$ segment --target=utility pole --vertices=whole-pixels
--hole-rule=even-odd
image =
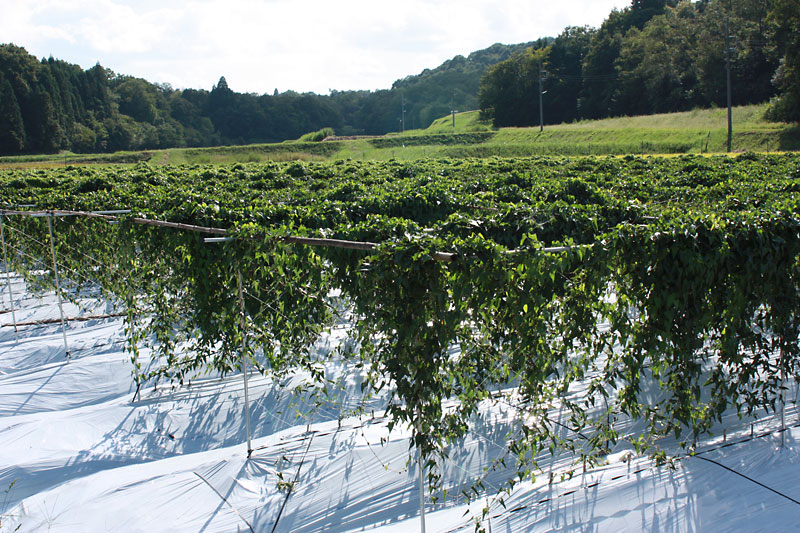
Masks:
[[[545,73],[542,70],[542,63],[540,59],[539,64],[539,74],[538,78],[539,86],[539,108],[540,128],[540,132],[544,131],[543,130],[543,94],[542,87],[543,77]]]
[[[451,97],[451,104],[452,124],[453,129],[455,132],[455,115],[456,111],[454,108],[454,100],[455,94],[454,91]]]
[[[725,42],[726,64],[727,103],[727,119],[728,123],[727,144],[727,152],[731,152],[732,148],[732,99],[731,76],[731,59],[730,36],[730,17],[731,3],[729,0],[729,10],[726,17],[725,26]]]
[[[405,125],[405,103],[404,96],[401,95],[401,133],[404,133]]]

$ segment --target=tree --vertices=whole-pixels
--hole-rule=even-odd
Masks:
[[[17,100],[12,87],[8,80],[0,74],[0,153],[5,154],[16,154],[20,152],[24,149],[26,142],[25,130]]]
[[[777,36],[778,47],[784,52],[773,80],[775,84],[781,91],[780,97],[773,105],[772,113],[774,117],[789,121],[800,122],[800,31],[800,0],[774,0],[768,19],[776,24],[778,29]]]
[[[491,119],[495,127],[512,126],[526,126],[538,123],[539,115],[538,81],[540,74],[540,66],[544,67],[551,47],[534,49],[529,47],[525,51],[489,68],[481,81],[479,96],[482,119]]]
[[[632,0],[631,5],[623,10],[613,10],[594,36],[583,62],[583,85],[579,102],[579,113],[584,118],[598,118],[621,114],[629,114],[628,106],[631,102],[617,100],[618,95],[616,63],[621,51],[623,38],[632,30],[642,30],[652,18],[663,13],[667,5],[675,5],[675,0]]]
[[[595,34],[583,61],[582,72],[582,86],[578,103],[578,114],[583,118],[599,118],[612,115],[616,111],[615,106],[616,74],[615,63],[619,55],[622,37],[602,28]]]
[[[591,40],[596,30],[586,27],[567,27],[555,40],[552,45],[548,57],[548,66],[546,82],[547,98],[545,104],[545,120],[550,123],[557,123],[573,121],[578,117],[578,100],[581,90],[582,68],[583,57],[587,54]]]
[[[138,121],[153,124],[157,116],[156,99],[154,87],[144,80],[134,78],[130,78],[120,84],[114,89],[119,99],[119,111],[133,118]]]
[[[650,20],[641,31],[635,28],[631,29],[622,40],[620,54],[615,64],[618,75],[617,96],[617,109],[627,115],[636,115],[687,110],[703,103],[697,89],[698,84],[694,61],[696,54],[690,44],[696,42],[696,28],[691,17],[682,16],[673,9],[668,9],[665,14],[657,16]]]
[[[35,152],[46,153],[57,151],[65,140],[64,135],[56,119],[50,95],[42,87],[37,87],[27,100],[26,105],[23,109],[23,115],[25,122],[28,149]]]

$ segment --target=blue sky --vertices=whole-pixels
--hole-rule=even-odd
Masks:
[[[14,42],[38,57],[52,56],[88,68],[98,62],[117,72],[183,88],[211,88],[223,74],[231,88],[239,92],[270,93],[275,89],[326,93],[330,90],[389,88],[394,80],[433,67],[458,54],[464,55],[497,42],[516,43],[558,34],[566,25],[597,27],[612,9],[629,5],[629,0],[402,0],[161,0],[0,0],[0,42]]]

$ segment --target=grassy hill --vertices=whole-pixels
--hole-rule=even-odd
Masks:
[[[58,155],[0,157],[0,167],[51,166],[74,164],[129,164],[144,161],[154,164],[175,164],[251,162],[270,160],[401,159],[408,160],[433,157],[482,157],[497,156],[514,157],[534,155],[600,155],[698,153],[721,153],[726,151],[727,129],[727,110],[722,108],[677,113],[634,117],[622,117],[545,126],[541,133],[538,127],[492,129],[489,124],[480,121],[478,111],[463,112],[437,119],[427,128],[379,137],[355,138],[325,142],[298,142],[205,148],[191,148],[93,155],[63,153]],[[733,152],[747,152],[800,151],[800,125],[770,122],[763,118],[766,105],[739,106],[733,109]]]
[[[539,127],[492,129],[488,124],[480,122],[477,111],[455,114],[455,128],[452,116],[442,117],[425,130],[412,130],[394,137],[399,140],[391,147],[376,147],[374,142],[367,141],[344,146],[339,156],[367,159],[437,157],[556,155],[711,153],[725,152],[727,137],[727,109],[705,109],[687,112],[635,117],[623,117],[546,126],[540,133]],[[754,105],[733,108],[733,152],[800,150],[800,129],[797,125],[770,122],[762,118],[767,105]],[[467,142],[453,144],[441,141],[445,134],[460,136]],[[482,132],[491,132],[491,135],[478,135]]]

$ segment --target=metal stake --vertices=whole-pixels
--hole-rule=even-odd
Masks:
[[[61,293],[60,282],[54,246],[53,225],[53,221],[54,215],[51,213],[47,219],[50,239],[51,251],[54,273],[60,318],[62,328],[62,332],[66,355],[68,359],[70,356],[69,346],[67,339],[65,323]]]
[[[783,448],[785,445],[786,436],[785,411],[786,401],[785,396],[786,392],[785,385],[785,372],[784,368],[781,368],[780,403],[781,432],[781,447]],[[781,362],[783,365],[783,356]]]
[[[418,464],[419,478],[420,500],[419,504],[420,506],[420,518],[421,522],[420,529],[421,533],[426,533],[425,512],[425,497],[424,474],[424,467],[421,447],[418,447]],[[421,436],[421,410],[417,409],[417,434]]]
[[[239,298],[241,313],[242,354],[241,355],[244,384],[245,402],[245,413],[247,441],[247,457],[250,458],[253,450],[251,444],[251,432],[249,406],[248,375],[248,370],[246,356],[247,343],[245,326],[246,326],[241,271],[237,271],[237,275]]]
[[[4,236],[4,230],[3,223],[5,216],[0,213],[0,240],[2,240],[3,261],[5,266],[7,286],[9,297],[10,307],[12,315],[12,319],[14,327],[15,341],[19,342],[17,322],[16,320],[15,313],[13,295],[10,276],[9,266],[5,241]]]

